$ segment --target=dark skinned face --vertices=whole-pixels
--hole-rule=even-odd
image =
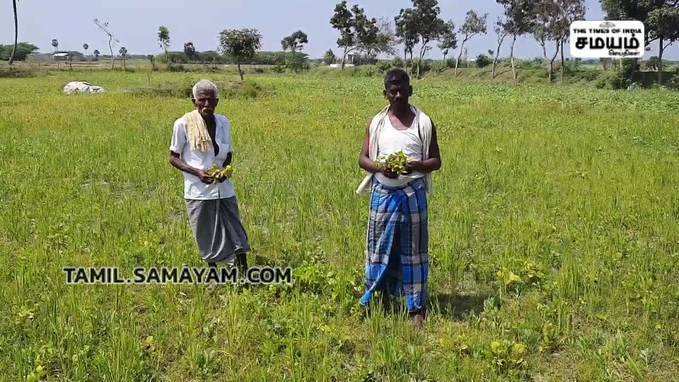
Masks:
[[[402,109],[408,106],[409,98],[412,94],[412,88],[407,80],[402,82],[389,84],[384,91],[385,96],[389,102],[392,109],[395,108]]]
[[[193,102],[196,108],[203,117],[208,117],[213,115],[219,100],[215,95],[214,91],[208,91],[200,91],[193,100]]]

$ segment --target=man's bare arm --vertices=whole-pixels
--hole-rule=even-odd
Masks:
[[[197,177],[204,183],[209,184],[213,183],[213,178],[207,175],[204,171],[190,166],[181,158],[180,154],[170,151],[170,157],[169,161],[172,166],[184,172],[188,173]]]
[[[437,138],[437,134],[435,126],[432,121],[432,136],[429,149],[429,158],[423,161],[413,161],[408,163],[407,168],[410,171],[416,171],[424,173],[432,172],[441,169],[442,161],[440,155],[440,151]]]
[[[225,167],[231,164],[232,162],[233,152],[228,152],[225,160],[222,167]]]
[[[380,170],[376,165],[374,161],[370,159],[369,154],[369,144],[370,140],[369,133],[369,127],[367,127],[365,137],[359,157],[358,163],[360,168],[372,173],[376,173],[380,171]]]

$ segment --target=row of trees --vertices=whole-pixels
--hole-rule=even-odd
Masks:
[[[126,67],[126,62],[128,55],[128,51],[126,47],[122,46],[118,50],[118,54],[122,62],[123,69],[127,68]],[[59,42],[56,38],[51,40],[51,44],[54,49],[55,54],[58,52]],[[94,49],[92,54],[97,62],[101,53],[98,49]],[[82,47],[85,53],[85,58],[87,55],[87,53],[90,47],[88,43],[83,43]],[[74,54],[79,55],[81,54],[78,52],[72,52],[64,52],[69,54],[68,57],[69,63],[72,59]],[[112,61],[115,57],[111,56]],[[24,58],[17,57],[17,59],[22,59]],[[34,50],[38,50],[36,46]]]
[[[224,55],[232,59],[237,66],[239,74],[242,81],[244,74],[241,65],[253,59],[258,51],[261,47],[262,36],[257,29],[246,28],[244,29],[226,29],[219,33],[219,51]],[[300,54],[300,52],[309,41],[307,34],[299,30],[282,39],[281,44],[283,52],[291,51],[289,55],[283,55],[286,61],[285,65],[296,70],[303,67],[307,57],[305,54]],[[163,49],[167,63],[171,62],[168,51],[170,44],[170,33],[168,28],[164,26],[160,26],[158,31],[157,38],[159,45]],[[184,45],[184,55],[191,61],[199,59],[199,55],[193,42],[186,42]]]
[[[630,19],[642,21],[644,23],[646,31],[645,42],[647,47],[657,40],[658,46],[659,71],[658,69],[659,82],[662,82],[662,59],[664,51],[673,43],[679,40],[679,0],[648,0],[640,1],[618,0],[601,0],[602,6],[607,15],[608,19],[614,20],[619,19]]]
[[[15,45],[0,45],[0,60],[10,60],[10,57],[14,62],[14,60],[21,61],[25,60],[28,55],[38,50],[38,47],[32,44],[24,42],[22,42]]]
[[[415,75],[420,76],[422,62],[436,41],[445,58],[452,50],[459,49],[454,68],[457,72],[466,44],[476,36],[487,33],[488,15],[469,10],[462,24],[457,28],[452,20],[445,21],[440,16],[441,11],[437,0],[412,0],[412,7],[403,9],[395,16],[393,22],[368,17],[364,9],[357,5],[349,6],[346,0],[342,0],[335,7],[330,23],[340,34],[336,44],[342,49],[341,64],[343,70],[348,54],[359,53],[370,59],[374,59],[380,54],[395,55],[398,46],[402,47],[404,61],[415,62],[411,69]],[[510,59],[513,77],[517,79],[516,66],[514,60],[516,39],[523,35],[532,35],[541,48],[550,80],[553,76],[555,59],[560,55],[562,78],[564,65],[564,46],[569,37],[569,26],[573,21],[584,18],[585,11],[584,0],[495,0],[505,10],[494,24],[497,40],[496,49],[488,52],[494,57],[492,75],[496,76],[496,68],[503,43],[510,39]],[[679,38],[679,0],[648,0],[640,1],[618,0],[600,0],[608,19],[632,19],[644,22],[647,32],[645,38],[646,45],[658,41],[659,72],[662,77],[662,59],[664,51]],[[261,34],[255,29],[226,29],[219,34],[220,52],[233,58],[242,76],[241,63],[252,58],[261,45]],[[281,41],[283,51],[290,51],[292,59],[285,65],[297,65],[301,56],[296,55],[308,42],[308,36],[303,31],[297,31]],[[161,26],[158,32],[158,41],[167,59],[170,42],[170,33],[167,27]],[[9,58],[10,64],[14,61],[18,44],[18,21],[16,0],[12,0],[15,28],[15,43]],[[95,18],[95,24],[108,35],[111,63],[113,68],[113,41],[118,42],[107,28],[109,23],[100,23]],[[187,42],[183,49],[188,58],[196,53],[193,43]],[[128,51],[122,46],[118,53],[124,58]],[[335,59],[333,52],[327,51],[325,59]],[[59,42],[55,39],[52,43],[56,50]]]
[[[402,46],[404,59],[415,63],[411,68],[414,75],[420,76],[421,63],[436,40],[444,56],[444,60],[451,50],[459,49],[455,64],[456,72],[466,45],[475,36],[487,33],[487,14],[481,14],[474,10],[469,10],[462,24],[457,28],[452,20],[445,21],[440,16],[440,8],[437,0],[412,0],[412,7],[403,9],[394,17],[395,33],[391,32],[390,23],[380,23],[374,18],[369,18],[362,7],[354,5],[350,8],[345,0],[336,5],[330,23],[340,34],[336,44],[343,50],[342,69],[348,52],[357,51],[368,54],[393,53],[397,45]],[[525,35],[532,35],[541,48],[550,81],[553,77],[555,59],[560,56],[561,79],[564,71],[564,46],[569,37],[569,27],[573,21],[583,19],[585,14],[584,0],[495,0],[505,10],[493,25],[497,40],[495,52],[489,51],[494,56],[491,76],[496,77],[496,68],[502,46],[507,39],[511,40],[509,56],[514,79],[517,78],[515,60],[515,44],[518,37]],[[617,0],[600,0],[608,19],[633,19],[643,21],[647,30],[646,45],[658,40],[659,58],[661,62],[664,50],[679,38],[679,0],[655,0],[639,1]],[[417,58],[413,57],[417,50]]]
[[[368,19],[363,9],[356,4],[349,11],[346,0],[338,3],[330,23],[341,34],[336,44],[343,49],[344,55],[353,50],[366,51],[379,42],[373,52],[389,53],[394,51],[396,45],[402,45],[404,61],[416,63],[411,67],[413,74],[419,77],[421,73],[421,64],[426,55],[432,48],[432,43],[437,42],[445,60],[450,51],[458,49],[458,54],[454,64],[456,73],[466,46],[471,39],[479,35],[487,33],[488,14],[481,14],[474,10],[469,10],[463,22],[458,28],[452,20],[446,21],[440,17],[441,11],[437,0],[412,0],[412,7],[402,9],[394,19],[395,33],[390,35],[388,27],[378,25],[376,19]],[[549,77],[552,77],[554,59],[559,51],[563,54],[563,45],[568,36],[570,22],[584,17],[584,0],[496,0],[504,9],[503,17],[498,19],[495,25],[495,31],[498,37],[493,63],[493,78],[503,43],[507,37],[511,38],[510,58],[514,78],[516,78],[516,68],[514,63],[515,43],[518,37],[531,32],[543,48],[545,61],[549,61]],[[556,45],[556,52],[551,60],[547,60],[547,41],[553,41]]]

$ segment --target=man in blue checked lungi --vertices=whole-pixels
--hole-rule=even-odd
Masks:
[[[408,74],[403,69],[393,69],[386,73],[384,94],[390,104],[372,119],[366,131],[366,136],[359,158],[359,166],[368,173],[356,193],[371,192],[370,213],[367,235],[365,273],[366,291],[359,303],[367,307],[376,292],[399,297],[404,296],[408,312],[417,326],[421,325],[426,316],[428,274],[429,270],[428,251],[428,223],[427,196],[432,190],[431,173],[441,167],[441,161],[435,127],[430,118],[425,113],[409,104],[409,98],[413,92]],[[404,153],[407,157],[407,163],[400,173],[384,165],[383,160],[391,155]]]

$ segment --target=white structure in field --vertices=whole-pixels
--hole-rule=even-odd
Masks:
[[[345,67],[354,67],[354,61],[356,57],[355,54],[351,53],[347,54],[345,62]],[[337,57],[335,63],[329,65],[329,68],[341,68],[341,57]]]
[[[330,68],[341,68],[341,63],[334,63],[329,65]],[[352,67],[356,66],[354,64],[346,63],[345,62],[345,67]]]
[[[70,82],[64,86],[63,91],[66,94],[76,94],[83,93],[87,94],[96,93],[104,93],[105,89],[99,86],[93,85],[87,82],[73,81],[75,82]]]

